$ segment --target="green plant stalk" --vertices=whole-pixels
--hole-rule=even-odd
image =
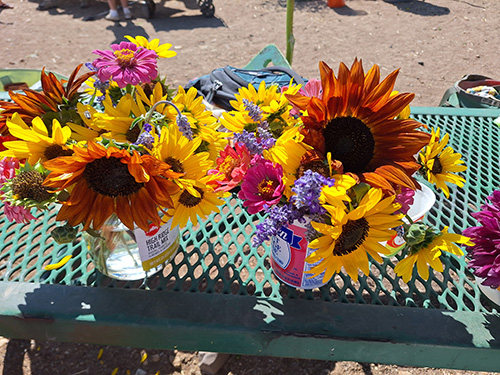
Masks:
[[[295,0],[287,0],[287,8],[286,31],[286,58],[291,66],[292,65],[294,45],[295,43],[295,39],[293,35],[293,17]]]

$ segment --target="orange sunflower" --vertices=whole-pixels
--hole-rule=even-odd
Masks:
[[[148,155],[139,155],[135,150],[132,155],[128,151],[112,147],[105,147],[90,140],[86,148],[74,146],[74,155],[55,158],[44,163],[44,167],[52,171],[44,182],[44,185],[59,191],[67,188],[70,193],[69,199],[62,202],[63,206],[57,216],[57,220],[67,220],[69,225],[76,226],[83,222],[85,231],[92,224],[93,229],[98,230],[110,215],[114,212],[129,229],[134,230],[134,223],[143,230],[148,231],[150,222],[160,227],[161,221],[158,211],[163,208],[173,208],[172,196],[180,190],[170,179],[178,178],[180,174],[171,171],[169,165]]]
[[[25,123],[30,124],[32,119],[36,117],[41,117],[47,126],[51,126],[54,115],[50,116],[45,114],[61,112],[68,108],[70,110],[75,108],[80,95],[78,91],[81,85],[96,72],[89,72],[82,75],[78,78],[75,77],[83,64],[80,64],[75,68],[67,82],[58,80],[56,76],[52,73],[46,74],[44,68],[41,73],[42,92],[29,89],[25,89],[23,93],[19,93],[9,92],[12,102],[4,101],[0,101],[0,109],[4,109],[0,113],[0,135],[7,133],[6,121],[11,118],[17,111]],[[71,115],[69,112],[56,118],[63,123],[71,119]]]
[[[382,189],[390,194],[395,194],[393,185],[399,185],[417,189],[419,185],[411,175],[420,168],[414,157],[429,141],[430,135],[417,129],[424,125],[412,119],[397,119],[398,115],[407,107],[415,95],[408,93],[391,95],[393,90],[398,70],[391,73],[380,83],[380,69],[376,64],[365,74],[360,60],[355,59],[351,69],[341,62],[337,79],[331,68],[324,61],[319,64],[323,92],[322,99],[297,95],[287,95],[288,100],[305,112],[302,116],[303,125],[300,130],[304,137],[304,142],[323,155],[331,154],[332,159],[342,163],[343,171],[361,181]]]

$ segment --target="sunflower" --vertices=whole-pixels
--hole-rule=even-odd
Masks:
[[[412,119],[399,119],[395,118],[409,105],[415,94],[398,94],[391,96],[398,71],[393,72],[381,82],[379,67],[375,64],[365,75],[361,62],[356,59],[350,69],[342,62],[337,78],[331,68],[325,62],[320,62],[320,70],[323,93],[322,98],[293,95],[287,95],[288,100],[303,111],[301,132],[304,136],[304,142],[311,146],[321,154],[331,153],[331,158],[342,163],[343,172],[351,174],[361,181],[382,189],[391,194],[395,193],[393,184],[406,186],[415,190],[419,185],[411,175],[421,167],[413,157],[429,142],[430,135],[417,129],[424,125]]]
[[[236,133],[240,133],[244,130],[251,131],[255,130],[256,124],[256,119],[252,117],[248,103],[259,108],[261,112],[261,121],[267,121],[272,132],[275,132],[278,137],[282,131],[287,129],[299,122],[290,113],[293,107],[289,102],[286,96],[279,91],[277,85],[270,85],[266,87],[265,81],[261,81],[258,90],[251,84],[246,87],[240,88],[235,96],[235,100],[229,102],[235,110],[224,113],[220,119],[221,124],[227,129]],[[298,92],[300,85],[291,85],[284,93],[292,95]]]
[[[141,36],[134,37],[126,35],[125,38],[139,47],[143,47],[147,49],[155,52],[159,58],[170,58],[175,56],[178,54],[174,51],[171,51],[172,44],[168,43],[163,44],[159,45],[159,39],[155,39],[148,41],[145,37]]]
[[[191,88],[186,92],[183,88],[179,86],[178,92],[172,101],[187,118],[195,137],[201,137],[202,142],[200,150],[209,152],[210,160],[215,161],[219,154],[225,147],[228,143],[227,137],[231,134],[218,131],[220,124],[210,111],[208,111],[203,103],[203,98],[197,95],[197,89]],[[170,105],[167,109],[167,116],[172,122],[177,116],[177,111]]]
[[[72,134],[71,138],[78,142],[81,141],[92,140],[100,136],[103,131],[98,127],[94,125],[94,115],[99,113],[95,108],[90,105],[85,105],[81,103],[77,103],[77,111],[83,121],[83,125],[79,125],[71,122],[67,122],[66,125],[72,130]]]
[[[169,127],[163,127],[159,138],[156,138],[151,151],[154,157],[170,165],[173,171],[181,175],[175,182],[183,189],[188,189],[191,194],[197,195],[195,188],[193,186],[193,182],[200,179],[207,174],[208,170],[212,167],[213,163],[209,158],[209,154],[206,152],[195,153],[203,140],[200,138],[196,138],[191,141],[182,134],[176,125]]]
[[[92,114],[92,128],[98,128],[105,132],[102,137],[112,139],[118,142],[129,143],[135,143],[140,135],[141,129],[139,125],[132,126],[135,119],[145,115],[145,110],[135,102],[130,94],[125,94],[119,101],[115,107],[111,98],[107,95],[103,102],[104,108],[104,113],[96,112]]]
[[[58,121],[54,119],[51,127],[52,131],[50,137],[48,129],[40,117],[36,117],[31,121],[32,129],[24,122],[19,114],[15,113],[10,120],[7,120],[7,126],[11,134],[20,140],[3,142],[7,150],[0,152],[0,157],[5,156],[15,157],[20,160],[27,159],[29,164],[34,165],[39,161],[43,162],[61,156],[68,156],[72,154],[72,146],[67,143],[71,135],[71,130],[68,126],[62,127]]]
[[[41,75],[42,93],[31,89],[22,90],[25,93],[19,93],[9,92],[12,102],[0,101],[0,108],[4,110],[0,114],[0,134],[6,133],[6,122],[17,112],[24,121],[29,124],[36,117],[41,117],[49,128],[49,135],[53,117],[58,118],[61,122],[77,116],[73,111],[80,96],[78,90],[83,83],[90,77],[96,73],[94,72],[85,73],[78,78],[75,77],[83,64],[79,64],[75,69],[65,85],[63,85],[64,81],[59,81],[53,73],[46,74],[43,68]]]
[[[134,223],[143,230],[148,231],[150,222],[158,226],[162,223],[158,212],[162,207],[169,208],[173,207],[172,195],[176,194],[179,190],[178,186],[170,180],[176,178],[180,175],[172,171],[169,165],[158,160],[149,155],[140,155],[135,151],[131,154],[127,151],[112,147],[107,148],[90,140],[87,147],[74,146],[74,155],[57,158],[44,163],[44,167],[52,171],[46,179],[44,185],[58,191],[65,189],[71,190],[69,198],[62,202],[63,205],[57,216],[57,220],[66,220],[70,226],[76,226],[83,222],[85,230],[91,227],[97,231],[114,212],[129,229],[134,230]]]
[[[418,274],[426,281],[429,277],[429,267],[439,272],[443,272],[443,266],[440,257],[443,251],[459,256],[465,255],[463,252],[455,243],[463,244],[467,246],[472,245],[469,238],[458,234],[448,233],[448,227],[444,227],[440,233],[436,234],[431,231],[426,231],[425,237],[425,241],[421,242],[422,245],[409,247],[409,255],[399,262],[394,269],[396,275],[401,276],[406,284],[412,277],[414,266],[416,263]]]
[[[400,205],[393,204],[394,196],[382,199],[383,193],[381,189],[372,188],[362,198],[357,208],[346,210],[345,205],[338,205],[336,200],[330,201],[326,195],[326,202],[323,206],[331,217],[331,223],[324,223],[312,222],[312,227],[322,235],[309,243],[309,247],[316,250],[305,260],[310,263],[320,262],[309,271],[314,274],[313,278],[326,270],[323,281],[327,282],[334,274],[341,271],[342,267],[355,282],[358,278],[358,268],[366,275],[370,272],[368,254],[380,263],[382,260],[379,253],[385,254],[389,251],[379,242],[389,240],[396,232],[391,229],[401,225],[402,215],[394,215]]]
[[[440,140],[440,132],[439,128],[435,131],[433,128],[431,138],[428,145],[419,155],[423,168],[422,172],[424,172],[428,181],[441,189],[447,198],[449,197],[449,189],[446,183],[451,183],[460,187],[464,187],[465,179],[455,174],[466,170],[467,168],[461,159],[461,154],[455,153],[452,147],[446,147],[449,139],[449,134],[447,134]]]
[[[174,207],[167,212],[168,216],[172,217],[172,227],[177,225],[182,229],[190,221],[193,226],[197,225],[199,218],[203,220],[207,218],[210,214],[219,210],[218,207],[226,202],[222,198],[229,196],[229,193],[223,192],[216,192],[214,189],[217,185],[215,181],[221,177],[217,175],[208,175],[201,178],[197,181],[193,181],[192,184],[195,194],[190,193],[193,190],[183,189],[173,197]]]

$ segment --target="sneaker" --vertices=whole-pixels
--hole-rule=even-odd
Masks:
[[[125,19],[127,20],[131,20],[133,17],[131,12],[130,9],[127,8],[123,10]]]
[[[56,0],[43,0],[39,5],[37,8],[37,10],[46,10],[50,9],[55,8],[58,6],[58,1]]]
[[[119,14],[114,14],[108,13],[105,17],[106,20],[117,22],[121,20],[120,19],[118,15]]]

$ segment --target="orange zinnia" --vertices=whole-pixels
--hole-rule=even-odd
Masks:
[[[325,62],[319,62],[323,93],[322,99],[297,95],[287,95],[288,99],[303,111],[301,132],[304,136],[304,141],[325,157],[329,152],[332,159],[342,163],[343,171],[362,181],[379,188],[391,194],[396,194],[392,185],[400,185],[415,189],[419,186],[412,176],[414,172],[420,168],[414,157],[429,141],[430,135],[417,129],[424,125],[412,119],[397,119],[398,114],[414,99],[414,94],[405,93],[391,96],[398,71],[391,72],[381,83],[379,67],[375,64],[365,76],[361,61],[355,60],[350,70],[345,64],[341,63],[337,79],[331,68]]]
[[[0,101],[0,109],[4,109],[0,113],[0,134],[7,134],[6,121],[11,118],[16,111],[27,124],[31,124],[31,120],[36,117],[40,117],[45,120],[44,114],[51,112],[61,112],[64,108],[72,109],[76,108],[76,103],[80,96],[78,90],[83,83],[96,72],[89,72],[84,74],[78,78],[75,77],[83,64],[79,64],[72,73],[65,86],[63,85],[64,81],[59,81],[53,73],[46,74],[44,68],[41,73],[41,77],[42,91],[40,92],[30,89],[25,89],[23,93],[8,92],[12,102],[4,101]],[[46,125],[50,127],[52,123],[52,118],[47,118]],[[62,118],[57,118],[64,124]]]
[[[57,220],[67,220],[69,225],[74,226],[84,223],[84,230],[88,229],[92,223],[93,229],[98,230],[114,212],[129,229],[134,230],[134,223],[143,230],[148,231],[150,222],[158,226],[162,225],[158,211],[164,208],[174,208],[171,196],[179,191],[177,185],[168,179],[178,178],[181,174],[171,171],[169,165],[148,155],[140,155],[135,151],[131,154],[127,151],[112,147],[107,148],[97,143],[89,141],[87,148],[74,146],[74,155],[59,157],[45,162],[44,166],[51,171],[43,184],[58,191],[68,188],[71,193],[68,199],[62,202],[63,206],[57,216]]]

